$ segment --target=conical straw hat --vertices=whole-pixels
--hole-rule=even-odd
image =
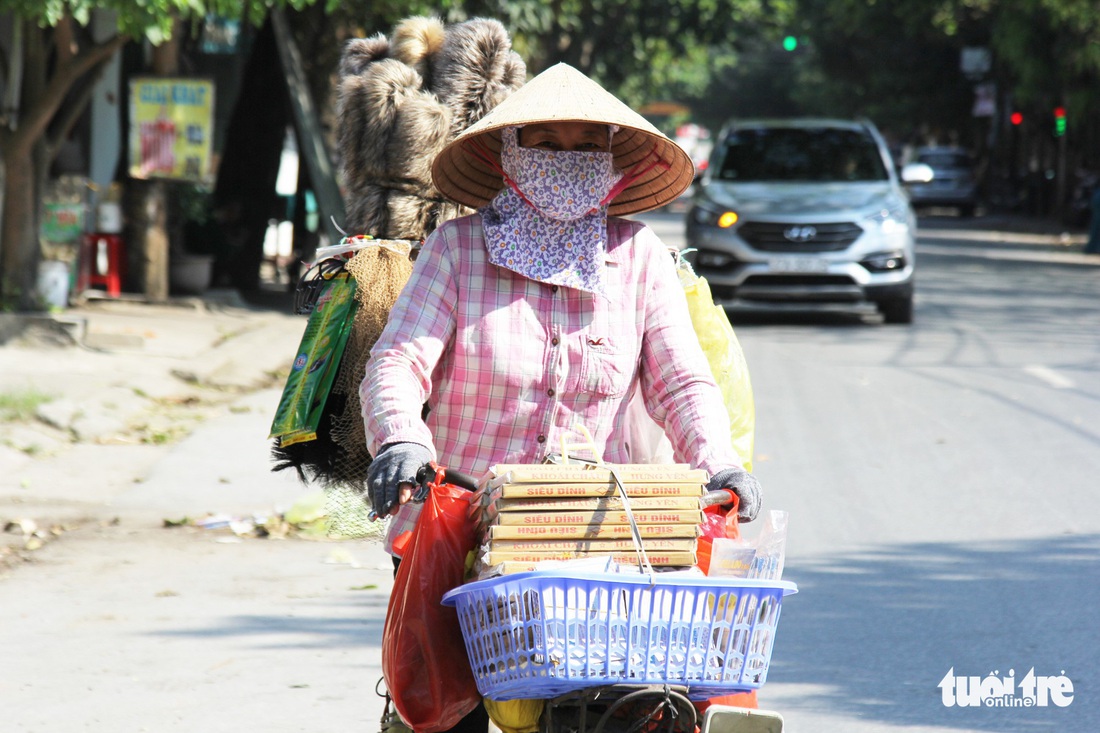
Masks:
[[[491,155],[499,167],[502,128],[558,121],[577,121],[615,125],[621,128],[613,135],[611,148],[616,166],[625,173],[649,168],[610,202],[609,214],[623,215],[647,211],[672,202],[686,190],[694,176],[694,165],[688,154],[645,119],[583,74],[567,64],[559,63],[532,79],[463,132],[437,155],[432,166],[432,181],[444,196],[474,209],[487,205],[504,186],[502,176],[476,152],[477,147]]]

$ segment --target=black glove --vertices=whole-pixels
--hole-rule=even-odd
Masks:
[[[720,471],[711,478],[707,485],[707,491],[713,491],[725,489],[733,491],[738,497],[738,519],[743,522],[749,522],[755,519],[761,507],[761,488],[759,483],[753,475],[741,468],[731,468]]]
[[[416,472],[425,464],[435,460],[429,449],[419,444],[410,442],[399,442],[383,446],[374,458],[368,469],[367,484],[370,501],[373,509],[380,516],[386,516],[399,502],[399,485],[403,483],[416,484]]]

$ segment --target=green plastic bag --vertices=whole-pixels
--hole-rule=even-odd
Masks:
[[[311,313],[275,415],[269,437],[278,439],[281,446],[316,439],[319,421],[344,352],[357,306],[355,297],[356,281],[349,274],[341,273],[327,281]]]

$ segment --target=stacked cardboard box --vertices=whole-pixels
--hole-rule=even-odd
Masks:
[[[696,540],[703,517],[700,505],[707,474],[683,464],[621,464],[610,467],[574,463],[566,464],[507,464],[494,466],[480,481],[475,504],[484,539],[478,567],[480,576],[531,571],[542,561],[602,558],[625,564],[638,563],[630,520],[631,512],[648,559],[653,566],[690,566],[696,563]],[[629,505],[629,513],[611,471],[621,480]]]

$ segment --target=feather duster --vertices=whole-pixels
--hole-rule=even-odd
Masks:
[[[424,81],[425,88],[430,88],[433,74],[434,60],[444,44],[446,32],[443,24],[438,18],[414,17],[403,21],[395,27],[392,39],[392,57],[414,69]]]
[[[476,18],[450,27],[441,51],[433,91],[452,111],[452,135],[457,135],[483,116],[525,81],[526,67],[520,57],[512,51],[510,39],[503,25],[496,20]]]
[[[514,50],[504,26],[494,20],[479,18],[448,26],[433,17],[410,17],[397,25],[389,38],[381,34],[347,42],[340,60],[337,95],[337,148],[346,196],[346,218],[342,228],[353,234],[368,234],[378,239],[422,241],[445,220],[469,213],[468,209],[443,198],[431,182],[431,165],[438,152],[457,135],[525,82],[526,67]],[[363,439],[348,440],[348,425],[361,424],[361,406],[357,390],[368,354],[361,348],[350,349],[343,356],[332,392],[326,400],[315,440],[272,448],[276,470],[295,469],[304,482],[316,481],[327,488],[361,489],[370,459]],[[400,287],[394,289],[392,279],[404,270],[374,266],[361,268],[354,273],[361,292],[388,292],[393,298],[361,301],[360,308],[377,308],[380,312],[357,314],[351,343],[372,345],[384,325],[386,314]]]

